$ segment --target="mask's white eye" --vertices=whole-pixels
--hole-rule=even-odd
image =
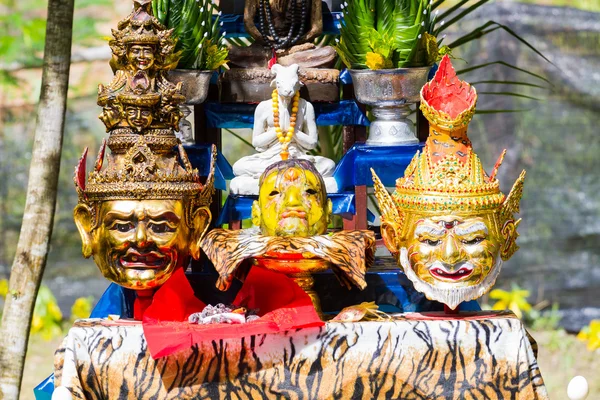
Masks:
[[[476,238],[469,240],[462,240],[462,243],[469,245],[472,245],[477,244],[483,241],[485,239],[482,237],[476,237]]]

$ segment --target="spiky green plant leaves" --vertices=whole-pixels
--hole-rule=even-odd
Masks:
[[[361,69],[368,68],[373,69],[431,65],[426,63],[429,57],[416,57],[418,45],[430,24],[430,7],[427,0],[352,0],[344,11],[344,20],[342,24],[340,40],[335,47],[344,64],[350,68]],[[423,45],[421,50],[429,48]]]
[[[206,46],[206,69],[210,70],[214,70],[227,63],[228,49],[224,47],[220,47],[217,45],[211,43],[211,41],[207,41]]]
[[[491,0],[459,0],[437,15],[432,15],[432,11],[444,3],[444,0],[431,1],[427,0],[351,0],[345,9],[342,23],[340,40],[335,47],[343,63],[349,68],[361,69],[368,68],[366,57],[369,52],[370,65],[378,65],[382,63],[373,63],[374,59],[386,61],[388,57],[369,46],[369,40],[374,30],[384,37],[392,37],[395,41],[392,60],[393,67],[415,67],[431,65],[444,53],[461,45],[477,39],[499,29],[503,30],[518,40],[549,62],[545,56],[529,43],[508,27],[493,21],[489,21],[457,39],[448,46],[441,46],[443,39],[438,40],[440,33],[461,20]],[[438,54],[434,54],[435,48],[439,49]]]
[[[220,30],[220,20],[217,6],[210,0],[153,0],[153,10],[155,17],[168,28],[174,29],[174,34],[178,40],[175,52],[181,52],[181,58],[177,68],[184,69],[214,70],[227,63],[228,50],[224,43]]]
[[[414,65],[414,56],[416,52],[419,36],[421,32],[424,6],[425,1],[411,0],[401,0],[397,2],[395,11],[393,15],[395,26],[394,34],[397,52],[396,61],[398,67],[421,66],[421,65]]]
[[[376,4],[376,0],[352,0],[344,11],[344,19],[342,23],[341,33],[339,41],[335,47],[338,54],[343,63],[349,68],[366,69],[366,55],[371,49],[369,45],[369,39],[376,26],[375,8]]]
[[[393,18],[389,18],[388,16],[393,16],[395,11],[396,0],[377,0],[376,5],[376,28],[377,32],[383,36],[389,37],[393,37],[395,28],[395,22]]]

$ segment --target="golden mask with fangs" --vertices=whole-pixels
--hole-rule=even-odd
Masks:
[[[214,192],[213,181],[216,149],[213,145],[210,169],[206,181],[202,182],[197,170],[193,168],[183,147],[175,135],[180,115],[179,105],[186,99],[180,94],[181,84],[175,85],[166,79],[166,71],[174,66],[166,63],[173,58],[174,38],[152,15],[150,0],[135,0],[132,15],[120,22],[110,43],[114,56],[112,64],[116,71],[113,83],[99,88],[98,103],[104,108],[101,117],[109,132],[109,138],[103,142],[93,169],[86,178],[87,148],[76,169],[74,179],[80,201],[74,211],[74,218],[82,240],[82,251],[85,257],[92,257],[106,278],[124,287],[137,290],[153,289],[163,284],[177,268],[185,268],[191,257],[200,258],[200,242],[211,220],[211,214],[208,208]],[[106,146],[112,152],[105,157]]]

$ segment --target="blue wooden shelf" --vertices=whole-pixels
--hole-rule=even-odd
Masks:
[[[395,186],[395,180],[403,175],[404,171],[416,153],[423,148],[424,144],[396,146],[371,146],[361,143],[357,143],[344,155],[338,164],[334,173],[334,177],[338,184],[339,189],[343,191],[350,190],[354,190],[354,186],[373,186],[372,175],[370,169],[373,168],[385,186],[391,187]]]

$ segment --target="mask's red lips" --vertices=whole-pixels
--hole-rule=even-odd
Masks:
[[[429,271],[433,276],[437,278],[455,281],[463,280],[472,275],[473,269],[465,267],[460,268],[455,271],[450,271],[443,269],[439,267],[434,268]]]
[[[282,213],[281,216],[282,219],[287,218],[299,218],[306,219],[306,212],[297,210],[290,210]]]
[[[126,254],[119,259],[120,263],[124,268],[145,269],[155,269],[163,267],[167,262],[167,257],[155,251],[141,253],[135,250],[129,249]]]

